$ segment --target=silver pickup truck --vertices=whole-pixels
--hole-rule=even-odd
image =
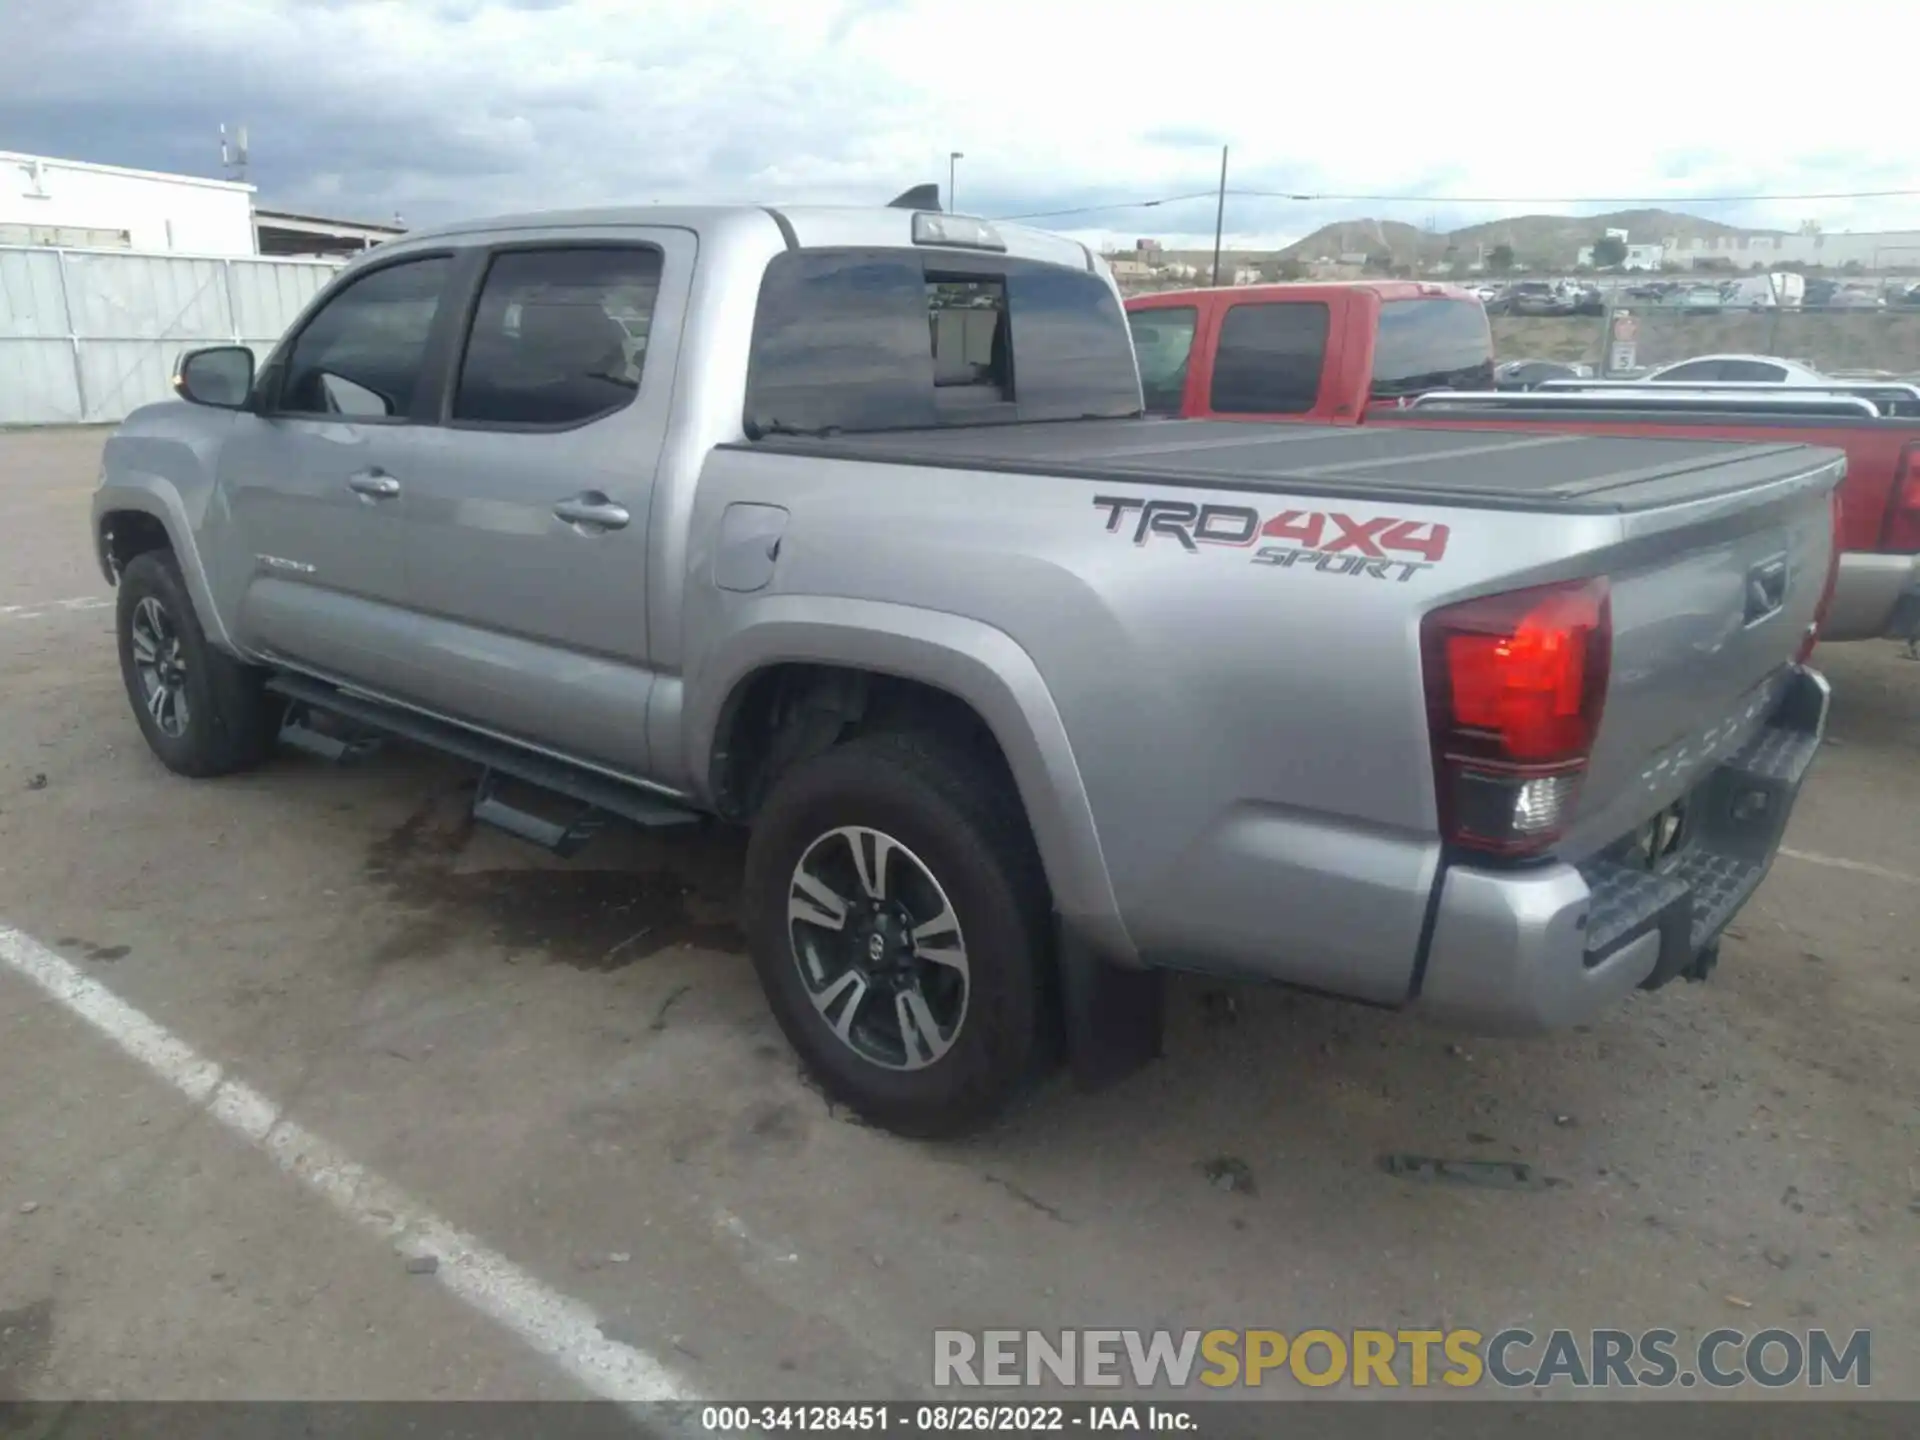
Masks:
[[[1719,932],[1765,874],[1825,722],[1827,685],[1804,665],[1832,573],[1837,453],[1800,447],[1445,430],[1276,427],[1146,419],[1122,304],[1103,264],[1078,242],[925,209],[619,209],[508,218],[407,235],[347,268],[266,358],[222,347],[183,356],[173,400],[138,411],[109,442],[92,518],[100,562],[118,588],[119,658],[136,719],[156,756],[179,774],[210,777],[259,763],[277,740],[335,752],[372,730],[474,761],[476,815],[565,852],[607,815],[663,827],[714,818],[751,827],[741,920],[781,1027],[831,1094],[901,1133],[950,1134],[983,1122],[1062,1050],[1088,1081],[1122,1074],[1156,1051],[1166,970],[1274,980],[1497,1032],[1558,1027],[1713,962]],[[1282,335],[1254,339],[1246,364],[1288,364]]]

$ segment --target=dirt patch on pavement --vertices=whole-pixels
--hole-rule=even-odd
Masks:
[[[734,911],[744,840],[724,829],[676,832],[669,841],[613,830],[593,841],[588,850],[597,866],[557,860],[528,845],[508,841],[512,853],[526,855],[525,866],[472,865],[481,835],[470,815],[471,782],[432,796],[401,823],[369,847],[364,872],[409,913],[370,957],[379,966],[439,952],[482,934],[510,952],[538,951],[557,962],[592,971],[614,971],[675,947],[735,949],[741,942]]]

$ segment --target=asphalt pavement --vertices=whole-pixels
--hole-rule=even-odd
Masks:
[[[1789,851],[1730,934],[1714,980],[1640,996],[1588,1029],[1526,1042],[1462,1039],[1410,1018],[1275,990],[1176,984],[1166,1058],[1099,1095],[1054,1081],[988,1135],[956,1145],[915,1145],[858,1125],[808,1085],[766,1011],[732,923],[738,837],[610,835],[566,863],[469,824],[463,768],[398,746],[340,767],[288,753],[254,774],[198,784],[168,775],[148,753],[129,714],[115,663],[108,590],[89,556],[87,505],[103,435],[77,431],[0,434],[0,1003],[0,1398],[904,1397],[928,1393],[935,1328],[1585,1326],[1873,1328],[1873,1392],[1920,1399],[1920,1047],[1920,764],[1920,667],[1878,642],[1822,652],[1836,689],[1833,735],[1791,825]],[[1501,1191],[1387,1173],[1383,1156],[1521,1160],[1555,1183]]]

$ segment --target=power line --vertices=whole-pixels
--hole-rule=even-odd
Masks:
[[[1629,196],[1574,196],[1562,195],[1476,196],[1313,193],[1229,188],[1225,193],[1233,197],[1279,199],[1297,202],[1466,204],[1504,204],[1555,203],[1593,205],[1649,204],[1654,205],[1699,205],[1911,198],[1920,195],[1920,189],[1847,192],[1694,196],[1680,195]],[[992,217],[1009,221],[1056,218],[1121,210],[1150,208],[1217,197],[1217,189],[1145,200],[1122,201]]]
[[[1206,191],[1148,200],[1119,202],[1055,210],[1032,212],[994,217],[1000,220],[1018,220],[1046,218],[1092,213],[1117,209],[1149,208],[1199,199],[1213,199],[1218,192],[1211,188]]]
[[[1307,201],[1453,203],[1457,204],[1532,203],[1627,204],[1707,204],[1898,198],[1920,196],[1920,189],[1880,191],[1696,196],[1672,195],[1642,196],[1574,196],[1564,195],[1482,196],[1314,194],[1237,189],[1228,193],[1242,196]]]

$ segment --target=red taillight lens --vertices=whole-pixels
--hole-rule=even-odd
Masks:
[[[1422,623],[1422,646],[1439,805],[1446,838],[1460,845],[1511,856],[1536,853],[1556,842],[1570,819],[1601,716],[1611,659],[1611,620],[1608,582],[1599,578],[1482,597],[1430,613]]]
[[[1880,549],[1885,553],[1905,554],[1920,553],[1920,444],[1909,444],[1901,453],[1899,467],[1884,525]]]

